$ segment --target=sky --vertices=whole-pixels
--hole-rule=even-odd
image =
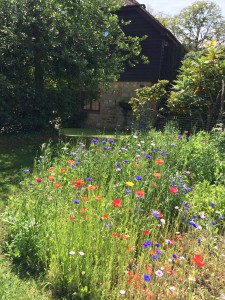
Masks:
[[[172,15],[178,14],[181,10],[182,9],[187,7],[194,3],[197,0],[139,0],[137,1],[141,4],[145,4],[147,9],[148,9],[148,6],[154,10],[154,12],[161,12]],[[223,15],[225,18],[225,0],[214,0],[210,1],[216,3],[222,10]]]

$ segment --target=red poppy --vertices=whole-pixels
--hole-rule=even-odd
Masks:
[[[150,231],[149,230],[145,230],[143,231],[144,235],[149,235],[150,233]]]
[[[79,178],[76,180],[75,186],[76,188],[80,188],[84,183],[84,181]]]
[[[155,197],[155,200],[158,201],[159,199],[159,197]]]
[[[74,221],[75,219],[75,217],[74,216],[70,216],[70,221]]]
[[[117,233],[112,233],[113,238],[114,237],[118,237],[120,235]]]
[[[179,193],[178,192],[178,188],[173,186],[171,186],[170,189],[170,193],[173,194]]]
[[[115,208],[121,207],[122,205],[122,200],[118,199],[114,199],[112,203],[113,204]]]
[[[193,259],[192,260],[197,266],[201,267],[205,265],[202,259],[202,256],[199,254],[195,254]]]
[[[161,159],[159,158],[157,159],[156,160],[156,164],[163,165],[164,163],[165,162]]]
[[[54,183],[54,185],[56,188],[60,188],[61,184],[60,186],[60,183]]]
[[[42,178],[38,178],[35,180],[39,183],[43,182],[42,181]]]
[[[145,193],[145,192],[141,190],[137,190],[136,193],[136,195],[140,197],[144,197]]]
[[[102,219],[108,219],[108,214],[104,214],[102,217]]]

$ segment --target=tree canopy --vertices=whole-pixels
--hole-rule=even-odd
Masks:
[[[7,123],[14,123],[21,124],[25,122],[28,127],[38,127],[47,123],[54,113],[62,118],[74,120],[78,118],[79,97],[78,93],[82,89],[98,90],[99,83],[109,82],[118,78],[123,69],[124,62],[128,60],[132,64],[137,63],[137,57],[141,54],[140,37],[126,37],[120,26],[117,16],[114,12],[120,7],[123,1],[119,0],[75,0],[67,0],[63,1],[57,0],[29,0],[25,1],[15,0],[1,0],[0,5],[0,100],[2,104],[0,111],[1,126]]]
[[[177,78],[174,82],[168,102],[168,107],[173,111],[179,114],[189,115],[190,118],[195,118],[198,122],[199,126],[208,130],[220,120],[221,120],[224,114],[224,91],[225,69],[225,47],[219,45],[215,40],[210,42],[200,51],[195,52],[193,51],[188,54],[184,59]]]
[[[156,18],[174,34],[183,44],[188,51],[194,50],[193,51],[199,50],[207,42],[216,39],[221,44],[225,42],[225,19],[222,14],[221,8],[213,2],[202,0],[200,0],[195,2],[191,5],[185,8],[178,14],[173,17],[162,13],[156,14]]]

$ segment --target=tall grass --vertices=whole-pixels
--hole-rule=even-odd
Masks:
[[[15,260],[34,272],[45,272],[47,284],[54,290],[55,294],[66,299],[197,299],[217,299],[223,292],[223,279],[210,281],[210,272],[220,270],[224,260],[224,242],[222,238],[224,231],[224,194],[225,190],[223,186],[224,158],[216,144],[217,139],[213,135],[201,132],[190,137],[187,133],[181,134],[167,128],[163,133],[152,130],[144,134],[132,135],[122,139],[93,139],[88,147],[80,140],[75,145],[61,142],[55,148],[50,144],[43,144],[42,154],[36,161],[32,173],[29,169],[21,170],[21,180],[19,188],[10,199],[10,203],[4,216],[5,221],[8,225],[8,238],[6,244],[7,251]]]

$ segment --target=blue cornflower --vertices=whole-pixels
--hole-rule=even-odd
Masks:
[[[126,159],[123,161],[126,163],[130,162]]]
[[[176,259],[177,257],[177,255],[176,254],[172,254],[173,258]]]
[[[149,240],[148,240],[142,244],[145,248],[147,248],[151,246],[152,244],[153,243]]]
[[[88,181],[92,181],[92,179],[93,178],[89,177],[85,179]]]
[[[105,145],[106,143],[105,139],[104,141],[103,139],[102,144]]]
[[[79,204],[81,202],[79,200],[75,199],[74,202],[75,204]]]
[[[194,227],[194,228],[198,228],[198,226],[194,221],[190,221],[189,219],[188,224],[190,225]]]
[[[131,192],[131,190],[130,189],[126,189],[125,192],[126,194],[130,194]]]
[[[192,219],[196,219],[198,217],[194,215],[193,214]]]
[[[116,167],[121,167],[121,164],[120,163],[116,163]]]
[[[120,150],[123,151],[127,151],[127,149],[123,147],[121,147]]]
[[[151,281],[151,279],[150,275],[146,274],[144,274],[143,279],[144,277],[144,281],[149,282]]]
[[[29,171],[29,169],[25,169],[24,172],[24,173],[28,173]]]
[[[219,219],[222,220],[225,218],[223,216],[219,216]]]
[[[138,175],[139,176],[135,176],[136,180],[141,181],[142,179],[142,177]]]
[[[157,260],[158,259],[158,255],[152,255],[152,258],[153,260]]]
[[[78,165],[79,163],[80,162],[76,161],[75,160],[74,165]]]
[[[162,251],[157,249],[156,252],[157,255],[161,255],[162,253]]]
[[[217,205],[213,203],[210,203],[211,208],[212,207],[215,207]]]
[[[211,222],[212,225],[216,225],[216,222],[214,221]]]
[[[108,139],[109,143],[114,143],[114,139],[110,138]]]
[[[107,150],[109,149],[105,146],[104,145],[103,150]]]
[[[92,138],[92,141],[95,145],[98,141],[98,140],[94,138],[93,140]]]
[[[155,243],[156,248],[157,247],[160,247],[160,244],[159,243]]]
[[[145,158],[150,159],[151,157],[151,155],[147,154],[145,157]]]

